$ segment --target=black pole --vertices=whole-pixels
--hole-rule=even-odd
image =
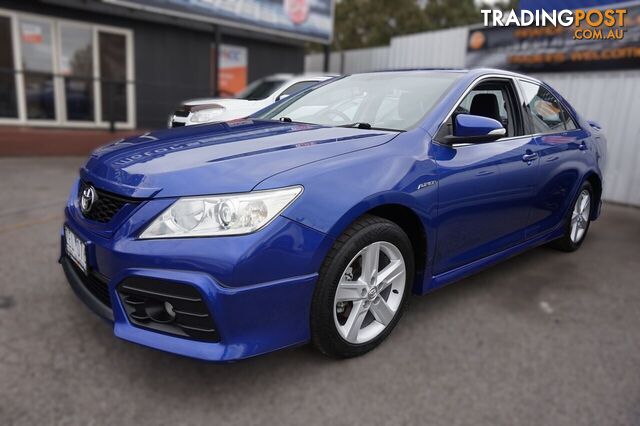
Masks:
[[[331,47],[329,44],[325,44],[327,45],[324,45],[324,55],[323,72],[328,73],[329,71],[329,65],[330,59]]]
[[[109,98],[108,105],[108,109],[110,125],[109,128],[111,133],[115,132],[115,108],[114,101],[115,103],[114,96],[115,98],[114,82],[108,82],[108,94]]]
[[[219,26],[215,26],[214,35],[214,52],[215,52],[213,60],[213,96],[218,98],[219,94],[219,63],[221,44],[221,32]]]

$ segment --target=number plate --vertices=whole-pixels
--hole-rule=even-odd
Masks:
[[[86,250],[86,246],[84,242],[68,228],[65,226],[64,232],[66,245],[66,253],[83,272],[87,274]]]

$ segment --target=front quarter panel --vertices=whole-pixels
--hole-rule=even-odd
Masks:
[[[270,189],[296,184],[303,185],[305,189],[299,199],[282,214],[288,218],[336,238],[346,230],[348,226],[365,213],[378,206],[394,204],[410,208],[418,215],[427,234],[431,228],[431,219],[435,214],[437,200],[436,165],[427,158],[428,136],[421,128],[413,131],[399,134],[396,138],[385,144],[371,149],[365,149],[314,163],[278,174],[260,183],[255,189]],[[429,254],[434,252],[432,245],[436,238],[427,238]]]

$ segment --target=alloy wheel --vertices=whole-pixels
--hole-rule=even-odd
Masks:
[[[570,228],[570,238],[573,243],[579,243],[585,235],[589,222],[591,198],[589,191],[583,188],[576,201],[572,214]]]
[[[355,255],[342,274],[336,290],[333,307],[334,323],[341,337],[348,342],[354,344],[363,344],[369,342],[385,330],[392,321],[401,305],[406,285],[406,267],[404,259],[399,249],[393,244],[383,241],[379,241],[368,245]]]

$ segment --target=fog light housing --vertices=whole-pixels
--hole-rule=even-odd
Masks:
[[[172,306],[169,302],[157,300],[158,299],[148,298],[145,302],[145,311],[148,316],[152,321],[163,324],[167,324],[171,322],[175,319],[175,313]]]
[[[121,282],[116,288],[124,309],[131,325],[179,337],[210,342],[219,342],[219,336],[214,324],[213,319],[199,290],[195,287],[187,284],[145,277],[130,277]]]

